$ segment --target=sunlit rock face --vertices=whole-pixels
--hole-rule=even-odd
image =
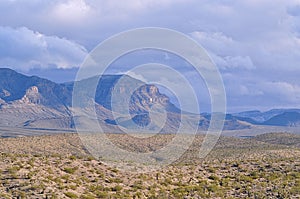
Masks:
[[[34,86],[30,87],[30,88],[26,90],[26,93],[21,100],[23,103],[30,104],[39,104],[41,103],[43,99],[41,95],[39,94],[38,87]]]

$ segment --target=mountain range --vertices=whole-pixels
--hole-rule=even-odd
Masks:
[[[126,128],[136,128],[136,126],[142,129],[147,126],[152,129],[159,129],[158,125],[160,118],[151,117],[151,111],[156,107],[156,112],[167,113],[167,118],[161,132],[173,133],[178,128],[182,117],[188,118],[189,123],[199,126],[199,130],[206,130],[209,126],[211,114],[206,113],[196,116],[194,114],[184,113],[172,103],[167,95],[161,93],[156,85],[147,84],[131,77],[126,75],[111,75],[97,76],[76,82],[61,83],[59,84],[46,79],[35,76],[27,76],[7,68],[0,68],[0,126],[11,127],[43,129],[74,129],[74,119],[72,113],[72,99],[73,87],[75,83],[83,87],[88,86],[92,83],[99,80],[95,96],[88,96],[91,94],[84,92],[88,89],[82,89],[81,95],[92,99],[97,113],[97,118],[107,131],[119,132],[119,126]],[[274,109],[266,112],[250,111],[230,114],[226,114],[224,130],[250,129],[254,126],[260,125],[281,126],[295,127],[300,126],[300,109]],[[119,96],[118,100],[122,103],[115,103],[116,107],[111,107],[112,95],[112,90]],[[127,93],[133,93],[129,99],[121,97]],[[115,110],[117,110],[117,118],[113,117]],[[122,79],[121,82],[116,89],[116,84]],[[129,116],[124,113],[129,109]]]

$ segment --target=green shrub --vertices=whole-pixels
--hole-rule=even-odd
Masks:
[[[66,192],[65,195],[70,198],[78,198],[78,197],[75,193],[71,192]]]
[[[121,191],[123,187],[119,185],[117,185],[111,189],[113,191],[118,192],[116,191]]]
[[[82,197],[80,198],[85,199],[95,199],[96,197],[91,194],[84,194],[80,196]]]
[[[78,158],[76,156],[72,155],[68,158],[71,160],[76,160]]]
[[[218,181],[219,179],[219,177],[215,175],[212,175],[207,178],[215,181]]]
[[[106,192],[101,192],[103,191],[100,192],[99,190],[96,194],[97,197],[100,198],[109,198],[109,194]]]
[[[72,167],[74,168],[70,167],[67,167],[63,169],[63,171],[69,174],[74,174],[78,168],[79,167]]]

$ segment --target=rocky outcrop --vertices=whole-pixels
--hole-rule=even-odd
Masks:
[[[26,94],[24,95],[20,101],[26,104],[41,104],[43,100],[43,98],[39,92],[38,88],[37,86],[34,86],[30,87],[30,88],[26,90]]]

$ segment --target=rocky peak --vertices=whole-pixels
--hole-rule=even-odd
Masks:
[[[39,90],[37,86],[33,86],[29,88],[26,91],[26,93],[21,100],[23,102],[27,104],[39,104],[41,103],[43,99],[39,92]]]
[[[169,98],[165,95],[160,93],[158,88],[154,85],[149,85],[145,84],[137,89],[133,94],[131,98],[130,105],[130,109],[131,113],[134,113],[147,112],[151,109],[153,105],[159,105],[166,108],[169,103]]]
[[[26,95],[35,95],[39,93],[38,87],[37,86],[34,86],[30,87],[28,90],[27,88]]]

